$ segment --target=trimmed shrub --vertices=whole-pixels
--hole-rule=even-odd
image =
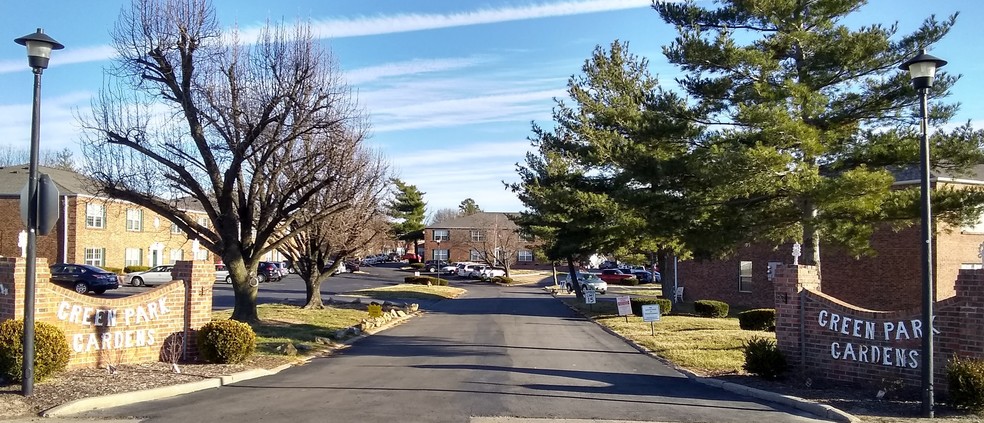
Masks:
[[[67,367],[71,354],[71,350],[65,334],[59,327],[43,322],[35,321],[35,345],[34,378],[36,382],[63,370]],[[14,382],[21,382],[23,378],[23,334],[24,324],[23,320],[8,320],[0,323],[0,376]]]
[[[624,278],[626,279],[615,280],[608,282],[610,285],[631,286],[635,286],[639,285],[639,281],[636,277]]]
[[[413,262],[409,263],[409,265],[413,270],[417,270],[418,271],[423,269],[425,265],[424,263],[420,262]]]
[[[755,338],[745,342],[744,349],[745,362],[743,368],[750,373],[756,374],[765,379],[776,379],[788,370],[788,365],[784,355],[778,348],[774,340],[763,338]]]
[[[660,315],[666,315],[670,313],[672,308],[672,303],[669,299],[663,298],[634,298],[630,298],[630,304],[633,314],[637,316],[642,316],[642,305],[657,304],[660,306]]]
[[[776,323],[776,310],[764,308],[762,309],[754,309],[745,311],[738,314],[739,326],[744,330],[769,331],[774,332]]]
[[[148,266],[127,266],[123,268],[123,273],[141,272],[144,271],[148,270],[151,268]],[[111,270],[108,268],[106,268],[106,270]]]
[[[699,300],[694,303],[694,310],[696,315],[703,317],[722,318],[727,316],[730,308],[728,304],[717,300]]]
[[[984,359],[954,357],[947,365],[948,395],[948,403],[956,408],[968,410],[977,413],[984,413]]]
[[[122,274],[122,273],[124,269],[113,267],[102,267],[102,269],[103,269],[110,272],[118,274]]]
[[[447,286],[449,280],[437,278],[432,276],[420,275],[422,276],[408,276],[404,278],[404,283],[426,285],[430,284],[432,285]]]
[[[256,348],[256,334],[248,324],[232,320],[220,320],[207,323],[197,332],[197,345],[200,353],[205,360],[215,363],[226,363],[233,364],[242,362],[252,356]]]
[[[495,283],[504,284],[511,284],[515,282],[511,277],[503,276],[496,276],[491,279],[491,282]]]

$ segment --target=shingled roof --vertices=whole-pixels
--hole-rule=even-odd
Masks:
[[[62,195],[95,195],[94,185],[78,172],[63,169],[38,166],[38,172],[49,175]],[[0,167],[0,197],[19,196],[23,188],[27,183],[29,172],[29,164],[24,164]]]
[[[490,212],[479,212],[439,223],[425,227],[428,229],[463,229],[488,228],[498,224],[502,229],[512,228],[514,229],[519,227],[508,217],[514,215],[518,213]]]

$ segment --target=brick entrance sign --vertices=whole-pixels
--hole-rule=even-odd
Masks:
[[[883,387],[900,382],[906,387],[917,388],[921,385],[921,348],[923,335],[928,329],[922,326],[921,307],[894,311],[876,311],[859,308],[822,293],[820,281],[815,266],[787,265],[778,267],[776,274],[775,297],[777,315],[776,334],[778,346],[793,366],[805,376],[824,380]],[[984,270],[961,270],[955,285],[956,295],[934,303],[934,384],[937,391],[946,391],[946,365],[953,356],[984,358]],[[870,292],[872,296],[883,295],[878,292]]]
[[[79,294],[70,289],[51,283],[47,261],[43,258],[37,260],[35,319],[58,326],[65,332],[72,354],[68,368],[89,367],[159,361],[170,361],[181,358],[192,359],[197,357],[194,331],[211,320],[212,300],[212,288],[215,278],[215,266],[201,261],[177,261],[172,272],[173,281],[129,297],[113,298]],[[10,319],[23,319],[26,260],[22,258],[1,258],[0,263],[0,321]]]

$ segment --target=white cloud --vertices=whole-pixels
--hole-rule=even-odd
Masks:
[[[64,50],[52,52],[52,56],[50,64],[52,68],[70,64],[93,62],[103,61],[116,57],[116,52],[114,48],[108,45],[96,46],[74,48],[67,48]],[[0,61],[0,74],[24,71],[29,68],[26,52],[22,59]]]
[[[548,102],[554,97],[564,95],[563,89],[528,92],[519,92],[411,103],[388,107],[371,107],[375,132],[384,132],[411,129],[460,126],[472,124],[509,121],[527,122],[551,116]]]
[[[566,1],[536,4],[512,7],[490,8],[447,14],[411,14],[381,15],[365,17],[316,20],[312,21],[312,28],[315,36],[325,38],[340,38],[387,34],[484,24],[574,15],[637,8],[645,8],[651,5],[651,0],[588,0],[584,1]],[[241,40],[255,40],[262,31],[262,25],[241,30]]]
[[[490,62],[493,60],[488,57],[481,57],[458,58],[430,59],[416,59],[407,61],[387,63],[382,65],[356,69],[345,72],[347,81],[351,84],[357,84],[370,82],[389,77],[412,75],[424,73],[431,73],[462,69]]]

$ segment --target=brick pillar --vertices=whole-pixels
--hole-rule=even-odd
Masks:
[[[195,344],[195,332],[211,319],[213,291],[212,290],[215,279],[215,264],[203,261],[177,261],[172,271],[172,279],[185,281],[185,297],[184,321],[186,336],[185,360],[190,360],[197,357],[197,348]]]
[[[0,259],[0,321],[11,319],[24,319],[24,303],[26,279],[26,258],[5,257]],[[50,272],[48,268],[47,259],[39,257],[36,261],[36,269],[35,286],[50,283]],[[45,307],[47,299],[40,295],[35,297],[35,314],[43,312],[39,307]],[[35,289],[35,293],[47,291]]]
[[[819,291],[820,285],[819,275],[815,266],[795,265],[781,265],[776,268],[774,283],[776,318],[776,332],[777,346],[785,355],[790,364],[794,366],[801,365],[803,349],[803,324],[802,303],[804,299],[802,293],[804,289]]]

